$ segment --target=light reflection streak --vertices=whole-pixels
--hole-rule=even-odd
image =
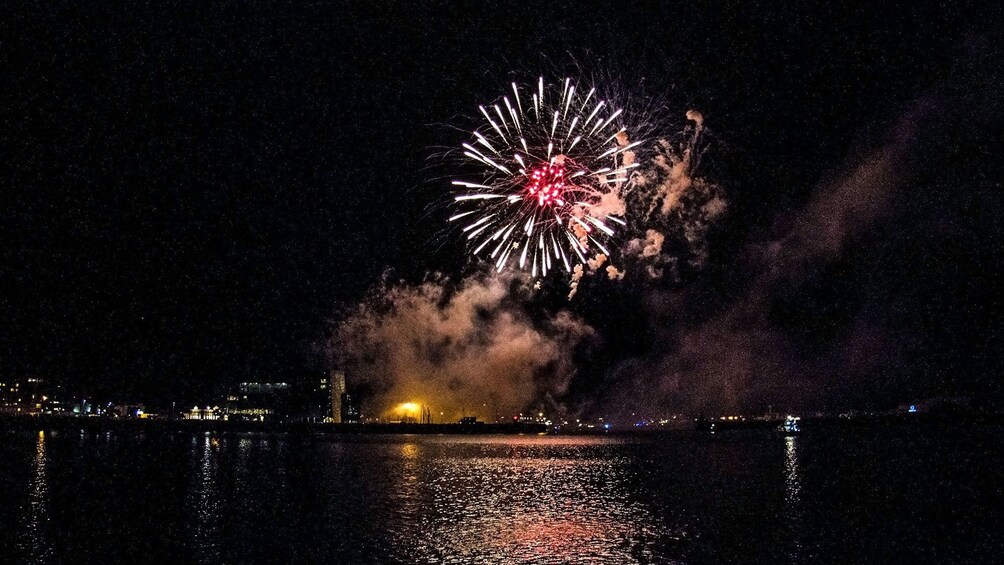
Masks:
[[[186,523],[190,539],[192,539],[197,562],[218,562],[220,557],[220,541],[219,528],[221,502],[219,489],[216,483],[216,476],[218,469],[218,456],[219,440],[210,436],[208,432],[203,436],[192,437],[191,468],[193,480],[188,490],[186,514]]]
[[[654,544],[664,526],[644,503],[631,495],[631,483],[639,479],[629,457],[580,439],[525,437],[474,441],[460,438],[441,441],[465,444],[465,457],[436,457],[442,448],[431,442],[416,446],[402,446],[403,463],[394,498],[406,505],[409,513],[420,512],[409,524],[409,531],[390,536],[397,543],[396,555],[418,561],[469,563],[508,561],[515,562],[588,562],[670,562]],[[420,534],[412,533],[418,521]]]
[[[31,479],[28,502],[24,509],[26,516],[22,522],[23,528],[19,537],[18,548],[27,557],[29,562],[47,562],[52,558],[53,548],[49,530],[50,490],[48,485],[47,472],[46,435],[44,431],[38,431],[35,453],[33,460],[33,473]]]
[[[402,465],[400,471],[400,481],[397,488],[392,494],[392,500],[396,507],[396,513],[406,522],[411,522],[422,515],[421,496],[419,489],[419,449],[416,443],[406,443],[401,446],[400,454],[402,459]]]
[[[801,481],[799,467],[797,449],[797,438],[793,436],[785,436],[785,521],[787,529],[791,536],[793,558],[801,554],[802,545],[800,533],[802,525]]]
[[[233,485],[235,501],[242,511],[250,513],[254,510],[251,502],[254,498],[252,478],[255,474],[250,459],[253,447],[253,441],[246,435],[241,435],[237,441],[236,460],[233,476]]]

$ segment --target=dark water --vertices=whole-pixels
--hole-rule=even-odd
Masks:
[[[0,560],[47,562],[270,562],[422,563],[577,562],[641,563],[802,562],[867,563],[882,562],[987,563],[1001,560],[1002,440],[999,427],[814,430],[794,439],[763,432],[735,432],[713,436],[686,433],[639,437],[297,436],[278,434],[228,434],[0,431]]]

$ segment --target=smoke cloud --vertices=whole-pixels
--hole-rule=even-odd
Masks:
[[[895,358],[905,345],[862,316],[843,336],[808,354],[774,318],[777,298],[805,283],[811,273],[839,256],[847,244],[854,241],[888,213],[897,193],[911,180],[911,158],[918,140],[918,129],[931,114],[931,105],[920,102],[898,120],[884,144],[854,163],[840,179],[818,186],[807,205],[794,215],[789,228],[771,242],[748,244],[744,264],[752,276],[745,289],[713,314],[693,323],[684,322],[687,291],[650,291],[647,296],[650,316],[661,321],[652,328],[652,354],[624,362],[610,374],[604,408],[614,415],[642,411],[652,414],[680,411],[687,413],[795,408],[811,404],[832,390],[854,386],[855,380],[875,373],[881,364]],[[660,254],[663,240],[651,233],[635,244],[644,258]],[[676,200],[680,185],[671,172],[669,185],[657,190],[665,196],[661,208]],[[718,213],[716,199],[710,199],[709,217]]]
[[[437,419],[455,420],[462,415],[475,415],[488,420],[508,417],[539,401],[561,397],[576,372],[573,356],[578,345],[595,337],[594,329],[567,310],[535,321],[524,308],[518,294],[526,292],[526,283],[512,275],[476,275],[457,282],[435,277],[419,285],[382,284],[340,324],[331,345],[333,355],[355,381],[370,389],[366,412],[379,417],[395,418],[394,407],[407,401],[427,405]]]
[[[638,164],[628,184],[606,194],[598,213],[620,215],[626,217],[628,238],[614,258],[599,254],[587,261],[587,270],[578,269],[571,275],[569,300],[576,295],[584,276],[605,272],[609,280],[617,280],[639,276],[645,279],[662,279],[668,271],[672,280],[678,282],[681,277],[678,263],[682,258],[690,269],[700,269],[705,265],[708,255],[706,235],[709,229],[724,216],[728,206],[723,187],[698,174],[704,149],[704,118],[698,111],[691,110],[686,113],[688,125],[681,134],[672,138],[657,138],[650,146],[640,148],[641,153],[630,151],[625,153],[625,164]]]
[[[909,157],[915,143],[918,127],[933,108],[929,103],[920,102],[902,116],[893,127],[885,144],[859,161],[843,179],[819,186],[808,204],[795,218],[794,227],[787,235],[771,243],[762,251],[772,266],[772,276],[789,278],[800,274],[806,265],[838,256],[846,243],[854,239],[873,225],[887,210],[895,193],[910,177],[911,167]]]

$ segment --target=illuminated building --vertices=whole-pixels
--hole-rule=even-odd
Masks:
[[[20,383],[11,381],[7,382],[0,382],[0,414],[16,414],[20,405],[20,400],[19,393]]]
[[[99,405],[95,405],[89,402],[88,399],[82,399],[81,401],[73,405],[72,412],[74,415],[87,416],[100,416],[105,414],[105,408]]]
[[[320,371],[305,371],[287,381],[277,382],[246,382],[240,383],[236,392],[227,396],[224,408],[224,418],[228,420],[247,421],[278,421],[323,422],[331,419],[332,401],[332,393],[329,382],[329,377]]]
[[[274,395],[281,394],[289,390],[289,384],[285,382],[241,382],[239,388],[240,393],[245,396],[252,395]]]
[[[542,412],[538,412],[536,413],[520,413],[516,416],[513,417],[513,421],[520,423],[526,423],[552,425],[552,420]]]
[[[144,405],[136,403],[123,403],[112,406],[111,408],[111,412],[115,417],[122,418],[141,418],[146,414]]]
[[[331,421],[335,423],[343,423],[343,408],[342,406],[343,396],[346,392],[346,380],[344,371],[338,370],[331,370],[329,376],[330,395],[331,407]]]
[[[183,413],[183,419],[190,420],[216,420],[225,419],[223,413],[219,407],[209,407],[201,408],[197,406]]]
[[[50,398],[43,404],[43,414],[50,415],[68,415],[73,413],[73,406],[72,402],[63,400]]]
[[[238,388],[237,394],[229,395],[222,411],[222,418],[227,420],[246,421],[263,421],[277,419],[285,419],[289,416],[290,392],[290,385],[286,382],[241,382]]]
[[[43,380],[35,377],[31,377],[24,379],[4,379],[0,384],[0,413],[4,414],[25,415],[37,415],[42,413],[47,398],[42,391]]]
[[[344,392],[341,396],[341,423],[358,423],[361,418],[361,409],[359,396],[355,393]]]
[[[306,371],[302,378],[297,379],[294,384],[292,398],[293,418],[300,421],[309,422],[321,422],[330,421],[332,414],[331,392],[329,387],[330,377],[322,371]]]

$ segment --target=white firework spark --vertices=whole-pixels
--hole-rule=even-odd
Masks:
[[[490,257],[499,272],[512,265],[542,276],[559,267],[571,273],[575,264],[583,264],[597,253],[610,254],[602,243],[614,235],[614,225],[625,223],[611,211],[610,201],[620,202],[620,192],[630,180],[634,162],[632,150],[642,142],[629,143],[626,129],[622,125],[622,112],[597,96],[594,88],[584,92],[568,78],[556,85],[546,85],[541,77],[535,88],[522,90],[513,82],[511,92],[492,105],[478,107],[487,122],[472,133],[473,141],[462,144],[464,156],[477,172],[452,184],[457,188],[455,203],[460,209],[449,221],[465,221],[462,231],[475,255]]]

